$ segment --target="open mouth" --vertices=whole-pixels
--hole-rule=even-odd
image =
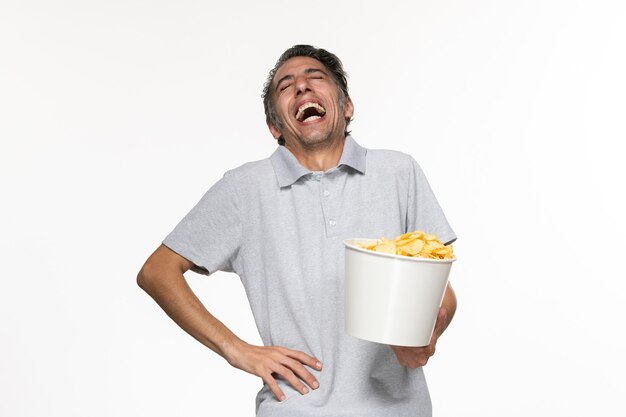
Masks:
[[[308,123],[320,119],[325,115],[326,111],[321,105],[315,102],[306,102],[299,107],[295,116],[296,120],[303,123]]]

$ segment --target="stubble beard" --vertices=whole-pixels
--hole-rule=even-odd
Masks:
[[[333,141],[333,131],[324,131],[322,132],[315,132],[308,136],[299,135],[297,139],[303,148],[309,150],[318,150],[330,147]]]

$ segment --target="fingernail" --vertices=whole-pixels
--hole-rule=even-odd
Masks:
[[[286,398],[284,395],[280,397],[280,401],[284,401]]]
[[[321,362],[317,362],[316,365],[319,369],[320,368],[322,367],[322,363]]]
[[[312,385],[314,389],[317,389],[319,386],[319,382],[315,381],[314,381]]]
[[[305,394],[309,392],[309,390],[305,385],[302,390],[303,393]]]

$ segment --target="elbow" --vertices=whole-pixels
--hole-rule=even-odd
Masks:
[[[136,280],[137,284],[140,288],[145,290],[146,283],[147,279],[143,268],[142,268],[137,275],[137,276]]]
[[[170,282],[179,278],[183,278],[183,273],[191,267],[186,265],[186,263],[191,263],[163,246],[161,246],[147,259],[138,274],[136,279],[137,285],[149,294],[159,290],[163,285],[167,285]]]
[[[153,273],[151,272],[152,268],[150,266],[148,262],[146,262],[137,275],[136,281],[138,286],[142,289],[147,292],[151,285],[150,284],[153,280]]]

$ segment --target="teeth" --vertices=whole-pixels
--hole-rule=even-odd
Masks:
[[[300,107],[297,112],[296,117],[297,120],[301,121],[305,111],[309,108],[313,107],[317,110],[320,115],[324,115],[326,111],[325,110],[322,106],[317,103],[313,102],[308,102],[300,106]],[[309,120],[316,120],[310,118],[314,117],[320,118],[321,117],[317,115],[315,116],[311,116],[306,119]]]
[[[307,122],[316,120],[321,118],[321,117],[317,115],[312,115],[314,116],[311,116],[303,120],[303,122]]]

